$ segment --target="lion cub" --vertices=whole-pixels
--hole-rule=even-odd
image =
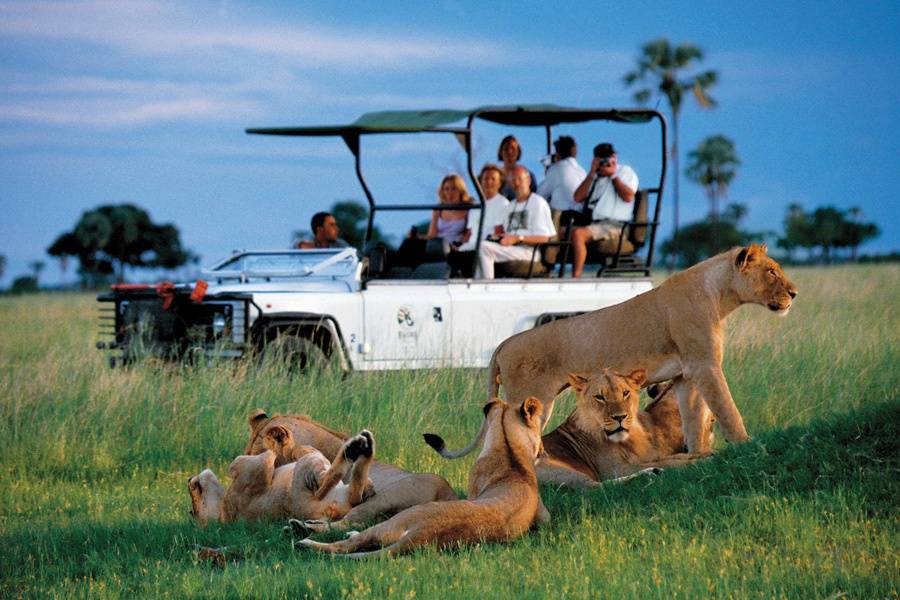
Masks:
[[[540,501],[533,464],[541,449],[541,415],[543,408],[539,400],[531,397],[517,409],[498,399],[489,402],[484,408],[486,427],[484,446],[470,473],[467,500],[428,503],[404,510],[387,521],[335,543],[321,543],[306,538],[300,544],[319,551],[359,557],[407,552],[424,545],[433,544],[439,547],[486,541],[507,541],[521,536],[536,522],[550,517]]]
[[[374,452],[374,437],[367,429],[345,442],[333,463],[317,450],[308,446],[295,446],[290,432],[284,428],[274,428],[266,433],[265,442],[268,449],[259,455],[240,455],[229,466],[232,485],[226,491],[212,471],[208,469],[189,479],[188,487],[192,502],[192,514],[202,526],[210,519],[225,522],[241,518],[252,520],[269,517],[295,517],[307,519],[329,518],[335,519],[343,516],[372,493],[368,473]],[[293,461],[276,468],[276,460],[286,455]]]
[[[539,482],[583,488],[597,487],[604,480],[622,478],[652,467],[683,466],[703,456],[686,454],[680,414],[675,394],[665,390],[643,411],[639,410],[639,391],[647,375],[642,368],[624,376],[607,369],[592,378],[569,373],[569,382],[576,393],[577,407],[561,425],[543,437],[545,453],[535,464]],[[706,425],[707,445],[711,444],[713,415],[708,412]]]

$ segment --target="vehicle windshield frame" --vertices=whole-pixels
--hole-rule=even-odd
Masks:
[[[268,250],[240,252],[221,261],[208,269],[203,270],[203,276],[214,279],[237,279],[244,281],[253,278],[297,278],[318,277],[343,279],[354,275],[358,261],[356,248],[334,248],[336,249]],[[297,269],[282,269],[278,268],[264,269],[248,268],[242,264],[239,268],[225,268],[231,265],[254,257],[296,257]],[[331,272],[329,267],[336,267],[348,260],[346,267],[337,272]]]

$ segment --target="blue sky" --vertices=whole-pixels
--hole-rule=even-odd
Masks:
[[[186,245],[208,266],[235,248],[286,247],[294,230],[308,228],[310,215],[339,199],[363,197],[352,171],[352,157],[339,141],[246,136],[245,127],[343,123],[371,110],[411,108],[464,108],[487,104],[548,102],[583,107],[633,106],[620,77],[633,67],[641,44],[661,36],[702,46],[706,55],[701,67],[719,70],[721,80],[711,93],[720,105],[708,112],[687,101],[681,118],[683,154],[711,134],[732,137],[743,162],[728,199],[748,205],[747,229],[780,230],[786,204],[860,206],[866,220],[878,222],[883,232],[865,252],[900,250],[900,204],[892,197],[900,187],[900,35],[900,3],[679,2],[567,4],[563,9],[545,2],[401,2],[389,3],[199,2],[137,2],[0,2],[0,252],[9,259],[3,287],[35,260],[46,260],[45,282],[56,283],[61,272],[44,250],[85,211],[101,204],[131,202],[146,208],[157,222],[175,222]],[[450,136],[385,136],[364,142],[365,165],[376,195],[392,201],[430,202],[443,173],[463,167],[463,155]],[[632,128],[565,129],[580,141],[584,166],[592,144],[607,137],[649,183],[655,175],[653,138]],[[702,189],[682,179],[682,223],[703,217],[708,207]],[[475,138],[478,163],[492,159],[505,128],[483,127]],[[539,133],[515,129],[524,146],[524,161],[537,173],[544,143]],[[405,229],[406,219],[383,223],[390,232]],[[665,236],[672,223],[670,202],[663,215]]]

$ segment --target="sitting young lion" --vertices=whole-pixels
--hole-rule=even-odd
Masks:
[[[535,464],[539,482],[583,488],[598,487],[602,481],[626,477],[652,467],[680,466],[696,460],[700,455],[686,455],[677,399],[665,389],[644,411],[639,411],[639,391],[647,375],[641,369],[624,376],[606,370],[591,378],[570,373],[569,382],[576,393],[577,406],[564,423],[542,437],[545,451]],[[712,415],[705,430],[710,444],[712,440]]]
[[[501,379],[506,399],[516,405],[532,395],[540,398],[545,404],[544,424],[549,420],[554,398],[569,385],[567,375],[571,372],[596,372],[607,367],[623,374],[644,368],[648,384],[676,378],[675,388],[681,413],[686,444],[690,453],[708,452],[702,433],[706,419],[707,405],[717,417],[726,439],[732,442],[748,440],[748,436],[741,416],[730,393],[722,368],[723,320],[740,305],[750,303],[759,304],[782,315],[787,313],[797,292],[778,264],[766,255],[766,245],[755,245],[729,250],[670,277],[657,287],[622,303],[571,318],[558,320],[512,336],[499,345],[491,359],[488,377],[489,395],[495,396]]]
[[[368,467],[368,475],[372,483],[372,494],[361,503],[353,507],[341,519],[320,525],[327,528],[343,529],[361,526],[371,521],[395,514],[409,507],[432,501],[456,500],[458,497],[446,480],[436,474],[426,473],[412,473],[372,459]],[[266,439],[271,438],[274,432],[286,431],[290,433],[290,441],[276,453],[275,465],[280,466],[292,460],[290,446],[310,446],[317,449],[326,457],[333,460],[339,455],[346,436],[319,424],[304,415],[276,415],[270,418],[262,409],[256,409],[249,415],[250,439],[245,449],[245,455],[255,455],[267,451]]]
[[[295,517],[309,519],[342,517],[372,493],[368,473],[374,450],[374,437],[366,430],[344,443],[336,459],[333,463],[317,450],[308,446],[296,446],[289,431],[281,427],[268,431],[265,439],[268,449],[260,455],[241,455],[230,464],[231,486],[226,490],[212,471],[208,469],[189,479],[188,486],[192,501],[192,515],[204,526],[210,519],[225,522],[241,518],[252,520],[268,517]],[[285,451],[294,461],[276,468],[275,464],[278,454],[284,456]],[[343,482],[349,478],[349,486]]]
[[[533,464],[541,449],[541,402],[534,398],[530,398],[517,409],[498,399],[487,404],[484,409],[487,424],[484,447],[469,476],[468,499],[448,502],[433,502],[407,509],[387,521],[335,543],[322,543],[304,539],[300,543],[315,550],[358,557],[406,552],[421,546],[431,544],[441,547],[486,541],[506,541],[521,536],[537,521],[543,521],[550,518],[540,501]]]

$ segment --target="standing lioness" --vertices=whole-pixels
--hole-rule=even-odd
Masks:
[[[489,367],[489,394],[495,396],[501,379],[507,400],[516,405],[532,395],[540,398],[545,406],[543,423],[547,424],[555,397],[569,386],[567,375],[571,372],[595,372],[607,368],[623,374],[644,368],[648,384],[679,377],[675,387],[681,412],[683,430],[688,451],[692,453],[706,451],[702,432],[708,406],[716,416],[726,439],[733,442],[749,439],[744,424],[732,397],[722,370],[723,340],[722,320],[741,305],[748,303],[760,304],[782,315],[787,313],[797,292],[778,264],[766,255],[766,245],[755,245],[729,250],[670,277],[656,288],[622,303],[575,317],[557,321],[520,333],[505,340],[495,351]]]

